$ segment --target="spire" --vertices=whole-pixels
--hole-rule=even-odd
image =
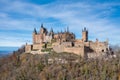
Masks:
[[[33,33],[37,34],[36,28],[35,27]]]
[[[43,28],[43,22],[41,25],[41,28]]]
[[[69,28],[68,26],[66,31],[69,32]]]
[[[59,34],[59,31],[56,32]]]
[[[51,26],[51,31],[50,29],[49,35],[54,35],[54,33],[52,28]]]
[[[86,31],[86,27],[84,27],[84,31]]]
[[[85,26],[82,30],[83,33],[84,31],[87,32],[87,30]]]
[[[42,29],[44,29],[43,24],[44,23],[41,24],[40,33],[42,34],[44,30]]]
[[[108,45],[109,42],[109,39],[107,37],[106,41]]]
[[[52,26],[50,32],[53,32],[53,29]]]
[[[66,34],[66,29],[64,31]]]
[[[67,27],[67,32],[69,32],[69,27]]]

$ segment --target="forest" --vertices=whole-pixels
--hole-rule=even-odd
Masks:
[[[53,51],[48,54],[43,54],[41,55],[37,54],[35,55],[27,53],[24,53],[24,47],[23,47],[17,51],[14,51],[12,55],[1,58],[0,59],[0,80],[119,80],[120,78],[120,50],[118,50],[114,53],[118,56],[116,58],[104,59],[85,59],[80,57],[80,56],[70,53],[56,53]]]

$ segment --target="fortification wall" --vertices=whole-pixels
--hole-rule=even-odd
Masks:
[[[42,48],[42,45],[40,44],[33,44],[33,50],[40,49]]]
[[[52,42],[52,47],[54,47],[60,45],[60,43],[58,42],[54,42],[53,44]]]
[[[87,53],[89,59],[90,58],[96,58],[104,56],[106,56],[106,53],[100,52],[98,53]]]
[[[55,46],[54,45],[53,50],[58,53],[64,52],[64,46],[58,45],[59,46]]]
[[[81,47],[85,44],[82,42],[76,42],[74,43],[75,45],[73,46],[77,47]]]
[[[70,42],[62,42],[62,44],[61,45],[65,47],[71,47],[72,45],[72,43]]]
[[[85,56],[85,51],[84,46],[78,47],[65,47],[62,45],[57,45],[59,46],[55,46],[54,45],[53,50],[58,53],[64,52],[73,53],[79,55],[83,57]]]
[[[64,52],[67,52],[76,54],[81,56],[84,57],[84,52],[85,54],[84,47],[66,47],[68,48],[64,48]]]
[[[106,45],[98,45],[96,49],[97,52],[106,52],[108,48],[108,46]]]
[[[90,43],[89,47],[94,50],[94,51],[98,53],[99,52],[106,52],[106,51],[108,47],[109,46],[105,43],[103,42],[90,42]]]
[[[25,48],[25,52],[30,52],[32,49],[32,45],[26,45]]]

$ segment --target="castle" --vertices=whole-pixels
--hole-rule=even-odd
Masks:
[[[41,26],[41,27],[39,32],[35,31],[37,30],[35,28],[32,35],[33,37],[33,43],[32,45],[28,44],[27,43],[25,47],[25,51],[26,53],[39,54],[44,53],[47,48],[47,50],[49,49],[54,51],[58,53],[65,52],[73,53],[81,56],[82,57],[86,57],[90,58],[93,57],[97,57],[101,55],[103,55],[108,52],[109,52],[108,40],[107,42],[107,40],[103,42],[99,42],[97,38],[95,42],[88,40],[88,31],[85,27],[82,31],[82,37],[81,39],[77,39],[75,38],[75,34],[69,31],[69,28],[63,32],[62,31],[57,33],[54,33],[53,29],[51,27],[51,29],[48,33],[48,31],[43,25],[42,23]]]

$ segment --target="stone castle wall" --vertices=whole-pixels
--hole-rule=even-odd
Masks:
[[[55,46],[54,45],[53,50],[58,53],[64,52],[64,46],[60,45],[61,46]]]
[[[70,42],[62,42],[61,45],[63,45],[65,47],[72,47],[72,43]]]
[[[57,45],[53,47],[53,50],[58,53],[65,52],[72,53],[82,56],[82,57],[85,56],[85,50],[84,46],[78,47],[73,47],[69,44],[71,43],[67,43],[65,44],[64,42],[64,45]],[[67,44],[69,45],[66,45]]]
[[[32,48],[32,45],[26,45],[25,48],[25,52],[31,52]]]
[[[42,47],[42,45],[41,44],[34,44],[33,46],[33,50],[38,50],[36,49],[40,50]]]
[[[85,52],[84,47],[66,47],[65,49],[64,47],[64,52],[72,53],[82,56],[82,57],[85,56]]]

